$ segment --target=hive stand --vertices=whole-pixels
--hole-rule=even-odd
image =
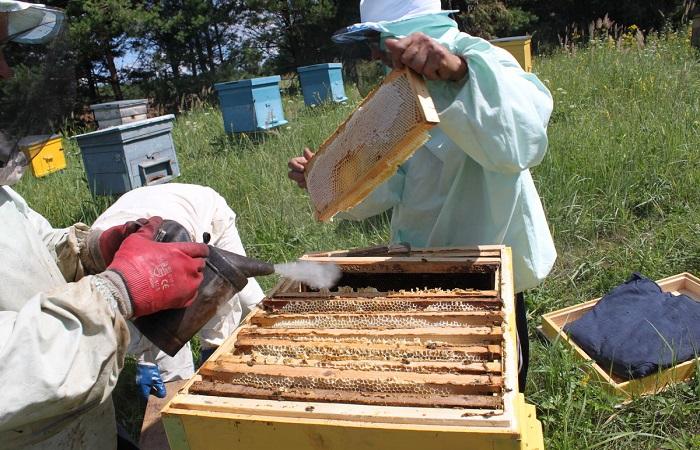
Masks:
[[[510,249],[496,245],[471,248],[428,249],[381,256],[352,256],[353,252],[332,252],[303,256],[304,260],[338,264],[344,274],[335,288],[318,292],[300,283],[284,279],[163,410],[164,423],[172,449],[210,449],[236,447],[251,450],[273,449],[282,445],[291,449],[321,448],[335,450],[431,448],[450,449],[543,449],[542,432],[532,406],[526,404],[517,387],[517,354]]]

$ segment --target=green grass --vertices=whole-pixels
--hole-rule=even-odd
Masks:
[[[686,271],[700,273],[700,54],[689,47],[686,33],[652,39],[645,48],[612,48],[603,42],[572,53],[561,53],[535,61],[536,71],[555,95],[555,110],[549,127],[550,149],[544,162],[533,171],[560,254],[554,271],[542,286],[527,293],[532,345],[531,368],[526,394],[528,401],[535,404],[544,427],[547,449],[677,449],[700,448],[700,384],[696,381],[678,385],[663,394],[624,402],[605,393],[562,345],[544,345],[533,333],[541,314],[599,296],[637,270],[655,279]],[[387,215],[358,223],[339,221],[325,225],[314,222],[306,195],[286,179],[286,161],[307,146],[316,146],[333,131],[360,99],[352,88],[349,105],[306,109],[299,97],[285,99],[285,111],[290,124],[264,136],[226,137],[219,113],[215,108],[200,108],[177,118],[174,137],[183,174],[179,181],[209,185],[221,193],[237,213],[242,239],[253,256],[275,261],[294,259],[306,251],[364,246],[387,241],[389,233]],[[48,217],[55,226],[66,226],[78,220],[90,223],[111,201],[105,198],[92,199],[87,189],[76,145],[69,145],[69,170],[36,181],[28,175],[17,188],[35,209]],[[137,430],[141,406],[130,387],[134,368],[126,371],[115,396],[121,417],[129,420],[133,430]],[[274,279],[261,279],[264,288],[270,288]]]

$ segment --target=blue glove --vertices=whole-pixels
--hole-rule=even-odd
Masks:
[[[147,401],[150,394],[163,399],[166,395],[166,390],[165,385],[161,377],[159,369],[157,365],[149,363],[138,363],[136,371],[136,382],[142,397]]]

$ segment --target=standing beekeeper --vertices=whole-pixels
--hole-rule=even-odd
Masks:
[[[457,25],[441,7],[439,0],[360,0],[361,22],[335,33],[332,40],[342,44],[369,44],[373,59],[381,59],[387,66],[395,68],[409,67],[424,77],[440,117],[440,124],[430,131],[431,139],[400,167],[394,176],[376,189],[360,204],[338,217],[360,220],[392,208],[391,237],[393,242],[406,242],[415,247],[459,246],[485,244],[504,244],[512,247],[516,297],[516,314],[521,353],[520,388],[524,389],[527,371],[528,353],[526,314],[522,291],[537,286],[549,273],[556,258],[556,252],[541,203],[529,169],[542,161],[548,145],[546,130],[553,105],[550,93],[535,75],[524,71],[512,55],[484,40],[459,31]],[[289,177],[305,188],[303,170],[314,154],[306,148],[304,155],[289,161]]]
[[[28,162],[17,146],[18,139],[29,133],[47,131],[50,108],[34,108],[37,97],[50,100],[41,89],[65,89],[52,74],[60,65],[52,46],[36,47],[21,78],[11,81],[12,72],[2,51],[6,43],[47,44],[59,34],[64,17],[61,11],[21,2],[0,0],[0,182],[0,362],[0,377],[4,384],[0,399],[0,448],[83,449],[108,449],[117,447],[117,434],[111,395],[121,369],[129,338],[126,320],[165,309],[185,307],[194,299],[201,281],[208,246],[197,243],[156,243],[151,240],[161,221],[159,217],[127,223],[96,233],[81,224],[56,230],[9,187],[18,180]],[[104,262],[97,275],[85,276],[85,267],[95,267],[96,261]],[[11,90],[25,88],[19,99]]]
[[[245,252],[236,227],[236,215],[221,196],[211,188],[188,184],[170,183],[161,185],[142,187],[125,193],[93,223],[92,229],[107,229],[138,218],[163,217],[176,221],[186,229],[190,240],[201,242],[205,232],[210,235],[210,245],[245,256]],[[137,358],[137,384],[142,395],[146,398],[151,394],[163,398],[166,393],[166,383],[190,378],[195,372],[189,343],[172,358],[161,351],[134,327],[130,325],[131,341],[128,352]],[[264,293],[255,279],[251,277],[246,287],[227,302],[221,304],[216,314],[199,332],[203,361],[233,332],[245,315],[264,298]]]

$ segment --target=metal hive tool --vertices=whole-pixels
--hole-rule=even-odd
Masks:
[[[440,121],[423,79],[409,69],[394,70],[378,88],[374,90],[320,148],[309,164],[305,173],[307,188],[318,220],[327,221],[339,212],[353,207],[368,195],[373,189],[393,175],[399,166],[429,139],[428,130]]]

